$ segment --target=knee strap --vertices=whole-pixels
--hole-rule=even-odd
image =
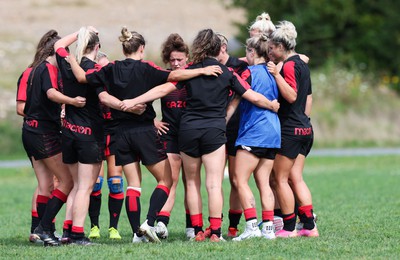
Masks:
[[[103,182],[103,177],[101,176],[100,175],[97,179],[97,180],[93,188],[93,191],[91,192],[97,192],[101,190]]]
[[[124,191],[124,189],[123,178],[119,176],[113,176],[115,177],[110,177],[107,181],[110,193],[114,194],[123,193]]]

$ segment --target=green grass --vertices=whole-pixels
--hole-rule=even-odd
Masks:
[[[107,240],[108,215],[107,210],[107,188],[103,187],[103,205],[100,220],[102,238],[97,241],[102,245],[91,247],[65,246],[57,248],[45,248],[33,245],[27,241],[30,227],[30,200],[36,182],[31,168],[13,169],[0,169],[0,258],[27,259],[131,259],[135,258],[146,259],[220,258],[225,259],[398,259],[400,255],[399,217],[400,213],[400,194],[399,189],[400,181],[399,156],[377,156],[373,157],[312,157],[308,159],[305,171],[305,178],[312,192],[315,212],[318,216],[318,225],[320,237],[315,239],[305,238],[266,240],[260,239],[237,243],[231,242],[213,244],[208,242],[198,243],[185,241],[184,230],[184,210],[182,200],[182,185],[180,184],[176,203],[169,226],[170,238],[161,244],[131,244],[131,231],[124,209],[120,219],[119,229],[123,239],[117,243]],[[142,194],[142,219],[144,218],[148,205],[148,198],[154,187],[155,181],[145,172]],[[226,234],[228,222],[227,217],[228,204],[224,205],[225,220],[223,224],[223,233]],[[61,230],[64,212],[62,210],[57,219],[57,229]],[[226,179],[224,185],[225,199],[228,199],[229,184]],[[240,228],[244,228],[243,217]],[[86,232],[90,228],[87,221]],[[206,209],[203,214],[207,216]]]

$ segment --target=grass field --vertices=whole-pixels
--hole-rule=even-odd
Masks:
[[[273,241],[258,239],[235,243],[231,241],[224,243],[198,243],[185,241],[184,228],[184,215],[182,185],[180,184],[176,203],[169,226],[170,238],[161,244],[131,244],[131,231],[124,209],[120,219],[119,230],[123,237],[122,241],[114,242],[107,239],[108,218],[107,207],[107,188],[103,188],[103,205],[100,220],[102,236],[98,241],[101,245],[90,247],[66,246],[55,248],[45,248],[28,243],[30,220],[30,200],[36,181],[31,168],[11,169],[0,169],[0,258],[9,259],[166,259],[202,258],[217,259],[400,259],[400,235],[399,231],[400,203],[400,156],[384,156],[362,157],[312,157],[308,159],[305,171],[305,178],[313,194],[315,212],[318,216],[319,238],[277,239]],[[148,205],[148,198],[154,187],[154,179],[145,173],[142,194],[142,219],[144,218]],[[57,219],[57,229],[61,230],[64,212],[62,210]],[[228,199],[229,183],[225,180],[224,185],[225,199]],[[228,222],[226,217],[223,226],[223,233],[226,234]],[[228,205],[224,206],[224,213],[227,217]],[[242,218],[240,229],[244,229],[244,219]],[[86,232],[90,228],[87,221]],[[208,216],[206,210],[203,216]]]

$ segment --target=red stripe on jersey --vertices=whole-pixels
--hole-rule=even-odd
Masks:
[[[57,67],[54,66],[49,63],[46,64],[46,65],[49,72],[51,82],[52,86],[52,87],[58,90],[58,71]]]
[[[235,72],[233,72],[233,74],[237,79],[242,86],[247,90],[251,88],[251,86],[244,80]],[[246,70],[242,75],[242,77],[244,73],[245,75]]]
[[[57,54],[64,58],[68,56],[69,56],[69,54],[65,48],[63,47],[59,47],[61,48],[58,48],[56,52],[59,53]]]
[[[28,79],[30,74],[32,70],[32,68],[27,68],[23,73],[19,86],[18,85],[17,101],[26,101],[27,99],[27,93]]]
[[[246,70],[242,72],[241,77],[243,80],[247,82],[247,80],[251,75],[251,73],[249,69],[246,69]]]
[[[284,77],[285,81],[297,92],[297,86],[295,72],[294,65],[295,67],[295,62],[293,61],[289,61],[285,63],[283,67]]]
[[[101,70],[102,66],[98,64],[95,64],[95,67],[91,69],[89,69],[86,71],[86,75],[90,74],[94,72],[97,72]]]
[[[154,62],[145,60],[141,60],[141,62],[146,63],[155,68],[159,70],[168,71],[164,69],[155,64]]]

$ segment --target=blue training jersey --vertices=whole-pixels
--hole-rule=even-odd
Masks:
[[[240,111],[241,115],[238,136],[235,146],[241,145],[264,148],[280,148],[281,142],[281,133],[280,122],[277,113],[270,110],[258,107],[254,105],[250,102],[242,98],[240,105]],[[278,90],[276,82],[273,76],[269,73],[265,64],[259,64],[248,67],[251,75],[251,89],[263,95],[270,100],[278,99]]]

